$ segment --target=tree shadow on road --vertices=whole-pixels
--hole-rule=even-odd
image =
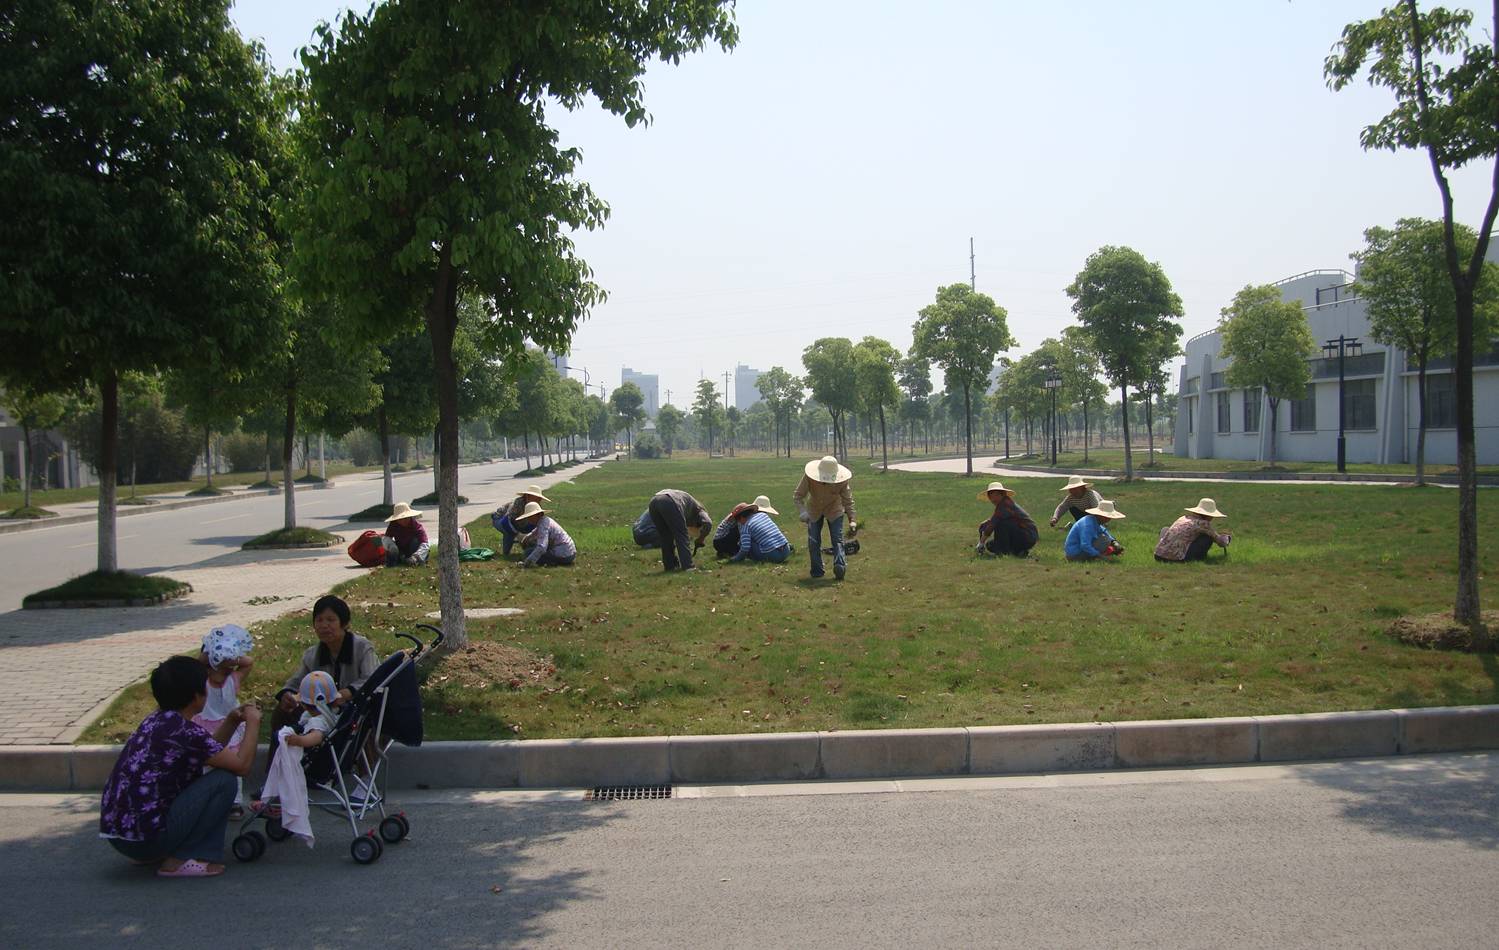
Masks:
[[[1379,834],[1436,841],[1454,841],[1489,850],[1499,849],[1499,758],[1485,753],[1436,759],[1393,757],[1375,762],[1335,763],[1307,767],[1302,776],[1315,784],[1344,793],[1341,808],[1346,820]]]
[[[562,856],[588,853],[587,843],[565,844],[616,819],[622,812],[608,804],[492,802],[409,806],[412,838],[387,848],[374,865],[358,866],[350,859],[348,826],[332,816],[313,817],[316,846],[310,850],[294,840],[272,845],[258,862],[240,865],[230,858],[227,874],[215,881],[157,881],[150,869],[132,866],[97,837],[97,799],[90,798],[43,810],[7,809],[6,830],[0,833],[0,888],[7,894],[7,913],[0,918],[0,945],[31,948],[93,946],[185,946],[201,943],[206,935],[231,946],[478,948],[538,942],[549,936],[548,916],[572,903],[600,899],[590,880],[597,871]]]
[[[81,643],[127,635],[165,631],[179,624],[201,621],[219,612],[214,605],[190,600],[178,600],[156,605],[124,608],[71,608],[12,611],[0,614],[0,650],[10,647],[32,647]]]

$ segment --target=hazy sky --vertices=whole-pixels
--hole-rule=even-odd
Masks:
[[[1377,15],[1385,0],[1247,0],[1243,2],[1075,0],[1063,3],[834,0],[740,0],[740,46],[650,69],[645,88],[653,125],[633,130],[598,109],[554,116],[565,142],[583,149],[582,175],[613,208],[606,228],[577,237],[580,251],[610,295],[577,332],[569,362],[614,389],[622,366],[661,374],[662,397],[684,407],[700,373],[718,380],[738,363],[801,372],[800,351],[818,336],[880,336],[906,350],[917,313],[943,284],[969,280],[969,237],[974,239],[978,288],[1007,309],[1017,357],[1074,321],[1065,289],[1090,253],[1105,244],[1127,244],[1161,265],[1185,303],[1184,339],[1211,328],[1237,289],[1318,268],[1349,268],[1365,228],[1407,216],[1439,217],[1438,195],[1422,156],[1361,151],[1358,132],[1392,106],[1389,94],[1362,84],[1334,95],[1322,80],[1322,63],[1345,23]],[[336,0],[239,0],[233,15],[246,35],[263,39],[278,67],[290,67],[315,24],[348,6]],[[1458,218],[1475,225],[1488,192],[1482,168],[1457,177]]]

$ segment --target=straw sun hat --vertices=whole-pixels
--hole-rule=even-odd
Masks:
[[[769,497],[762,494],[755,498],[751,505],[759,511],[772,515],[777,515],[781,514],[771,505]]]
[[[1087,488],[1091,487],[1091,483],[1086,481],[1082,476],[1074,475],[1069,477],[1068,482],[1060,491],[1069,491],[1075,488]]]
[[[1220,511],[1212,498],[1202,498],[1196,507],[1189,507],[1184,509],[1185,511],[1205,516],[1213,519],[1226,517],[1226,514]]]
[[[1097,507],[1085,510],[1087,514],[1110,519],[1122,519],[1126,517],[1123,513],[1116,510],[1113,500],[1101,500]]]
[[[550,500],[544,495],[539,487],[533,484],[529,486],[519,494],[524,497],[528,497],[537,499],[542,502],[549,502]]]
[[[399,502],[395,504],[391,515],[384,520],[388,523],[408,518],[415,518],[420,519],[424,514],[422,511],[414,509],[407,503],[403,502]]]
[[[521,521],[547,513],[548,509],[544,509],[537,503],[533,501],[527,504],[519,516],[516,520]]]
[[[977,494],[977,499],[983,501],[987,501],[990,492],[998,491],[1012,497],[1015,495],[1015,491],[1007,488],[999,481],[994,481],[989,484],[987,488]]]
[[[821,459],[808,462],[804,468],[804,474],[811,480],[829,484],[836,484],[849,480],[852,476],[852,472],[838,462],[834,456],[826,456]]]

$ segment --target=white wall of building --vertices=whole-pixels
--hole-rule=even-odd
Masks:
[[[734,405],[742,412],[747,410],[754,404],[763,400],[756,386],[763,371],[751,368],[743,364],[739,364],[734,371]]]
[[[650,374],[640,373],[625,366],[621,373],[621,385],[632,382],[639,388],[644,396],[644,402],[643,407],[649,417],[654,419],[660,407],[659,390],[659,378],[657,374]]]

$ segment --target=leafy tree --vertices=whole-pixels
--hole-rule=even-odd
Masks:
[[[1297,303],[1282,300],[1279,291],[1271,285],[1250,286],[1240,289],[1231,305],[1223,309],[1219,328],[1222,335],[1221,356],[1232,361],[1224,377],[1231,386],[1262,389],[1269,402],[1270,411],[1269,430],[1270,438],[1269,465],[1275,465],[1277,412],[1279,400],[1302,398],[1311,377],[1307,360],[1316,355],[1315,345],[1304,314]]]
[[[834,434],[834,453],[843,460],[847,459],[846,437],[843,426],[843,416],[858,406],[858,392],[853,373],[853,345],[847,338],[820,338],[803,351],[803,364],[807,371],[806,382],[814,397],[827,411],[832,419]]]
[[[867,335],[853,348],[855,380],[861,403],[876,410],[879,419],[882,449],[882,470],[888,471],[888,450],[885,409],[899,404],[901,392],[896,382],[896,374],[901,358],[899,351],[887,341]]]
[[[755,384],[764,402],[769,408],[777,425],[784,425],[786,434],[786,455],[791,458],[791,439],[792,419],[801,405],[803,394],[803,381],[780,366],[775,366],[761,374]],[[777,440],[773,435],[772,442],[772,453],[776,454],[775,447]]]
[[[627,444],[633,446],[633,429],[647,418],[643,407],[645,400],[643,393],[634,382],[625,382],[609,395],[609,404],[614,416],[616,427],[625,429],[627,433]]]
[[[1121,392],[1121,404],[1129,405],[1129,387],[1143,385],[1164,359],[1163,353],[1173,349],[1182,332],[1174,318],[1182,316],[1182,305],[1161,268],[1129,247],[1106,246],[1091,254],[1066,292],[1074,301],[1072,309],[1085,329],[1107,377]],[[1126,481],[1133,479],[1133,464],[1127,413],[1123,418]]]
[[[910,436],[909,443],[914,454],[914,433],[918,423],[927,424],[927,451],[930,452],[930,435],[929,424],[931,416],[929,401],[933,388],[930,363],[913,350],[901,361],[898,381],[906,397],[901,409],[901,415],[909,427]]]
[[[1369,82],[1389,88],[1396,98],[1396,109],[1362,131],[1364,149],[1424,149],[1442,202],[1446,265],[1455,296],[1456,338],[1455,376],[1459,483],[1458,581],[1453,619],[1470,627],[1476,648],[1488,649],[1490,636],[1480,620],[1476,462],[1473,422],[1473,370],[1476,300],[1490,240],[1499,211],[1499,47],[1499,0],[1495,0],[1487,43],[1471,41],[1468,35],[1473,13],[1436,7],[1421,15],[1415,0],[1405,0],[1374,19],[1348,24],[1323,69],[1333,90],[1343,89],[1369,66]],[[1482,159],[1493,163],[1490,193],[1473,248],[1465,260],[1459,252],[1449,172]],[[1438,62],[1439,56],[1457,60],[1450,64]]]
[[[117,571],[115,505],[118,464],[119,380],[125,372],[153,373],[188,363],[199,341],[210,340],[229,357],[254,349],[272,296],[266,173],[273,150],[274,111],[263,55],[233,31],[226,0],[56,0],[10,5],[0,19],[0,188],[8,206],[0,219],[0,291],[0,370],[38,391],[61,391],[92,383],[100,392],[98,570]]]
[[[1098,378],[1102,371],[1102,367],[1088,337],[1079,326],[1064,327],[1061,335],[1059,351],[1060,368],[1064,379],[1064,386],[1073,402],[1081,406],[1084,426],[1083,452],[1083,464],[1088,462],[1089,439],[1091,431],[1091,409],[1104,403],[1107,398],[1107,390]]]
[[[21,452],[19,471],[23,499],[21,507],[30,508],[33,473],[37,467],[32,434],[53,428],[61,422],[69,407],[69,400],[56,393],[38,393],[23,385],[9,384],[0,393],[0,404],[22,430]]]
[[[724,420],[724,411],[714,383],[708,379],[702,379],[698,381],[692,412],[706,437],[706,448],[711,458],[714,443],[713,439],[715,431],[721,428]]]
[[[728,49],[738,40],[730,6],[720,0],[669,0],[648,4],[614,0],[561,0],[544,4],[496,4],[479,0],[392,0],[319,29],[318,42],[304,54],[321,151],[304,220],[312,271],[350,305],[373,333],[385,336],[420,313],[433,351],[441,436],[438,567],[442,618],[450,649],[466,645],[456,536],[458,379],[452,355],[459,295],[469,289],[484,293],[488,316],[481,346],[489,355],[512,359],[528,340],[546,349],[564,352],[576,324],[602,296],[569,236],[575,230],[601,226],[608,210],[587,185],[572,177],[580,153],[560,146],[558,133],[547,122],[549,104],[578,109],[590,97],[632,126],[647,121],[641,77],[653,56],[672,63],[713,41]]]
[[[681,410],[669,403],[660,407],[657,414],[656,423],[656,430],[667,454],[673,454],[675,446],[680,435],[685,417]]]
[[[966,474],[972,475],[972,392],[977,389],[981,398],[987,390],[988,379],[997,356],[1015,343],[1007,328],[1006,311],[986,295],[978,293],[965,284],[954,284],[938,289],[935,301],[922,309],[913,330],[913,351],[921,358],[944,367],[946,387],[950,390],[962,389],[963,413],[966,441]]]
[[[723,417],[724,421],[724,442],[730,455],[736,452],[739,427],[742,417],[737,407],[731,406],[725,409]]]
[[[1393,230],[1375,226],[1365,231],[1366,249],[1351,255],[1359,264],[1355,290],[1366,302],[1372,337],[1383,344],[1399,346],[1416,361],[1418,373],[1418,433],[1416,457],[1416,483],[1424,484],[1425,441],[1428,418],[1426,409],[1427,369],[1430,359],[1452,355],[1456,341],[1456,302],[1446,264],[1444,227],[1443,222],[1409,218],[1399,220]],[[1494,263],[1487,262],[1475,293],[1475,318],[1486,335],[1491,330],[1499,284]],[[1458,224],[1453,226],[1461,257],[1470,254],[1478,236],[1469,228]]]
[[[588,395],[586,405],[587,431],[593,446],[596,454],[606,442],[612,450],[613,429],[611,423],[611,414],[607,405],[601,397]]]

